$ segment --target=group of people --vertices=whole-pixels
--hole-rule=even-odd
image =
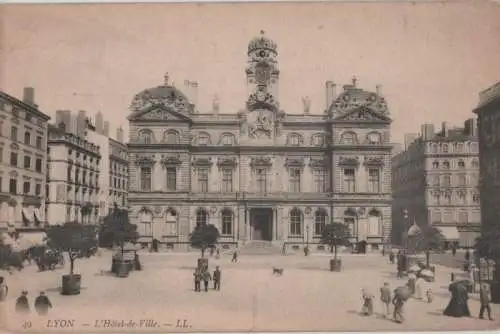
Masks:
[[[198,268],[197,268],[193,274],[194,278],[194,288],[195,292],[201,292],[201,282],[203,282],[205,292],[208,292],[209,282],[213,280],[213,290],[220,290],[221,280],[221,271],[218,265],[211,276],[207,266],[203,266]]]
[[[48,314],[48,310],[53,307],[48,297],[43,290],[39,295],[35,299],[34,304],[34,308],[37,314],[41,316],[44,316]],[[28,298],[28,292],[25,290],[23,290],[20,296],[16,299],[15,310],[17,313],[24,314],[29,314],[31,310],[30,305]],[[4,302],[7,298],[9,289],[4,277],[0,275],[0,302]]]

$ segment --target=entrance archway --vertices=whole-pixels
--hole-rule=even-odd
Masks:
[[[252,240],[261,240],[272,241],[273,233],[273,210],[270,208],[252,208],[250,211],[250,222],[251,230],[250,235]]]

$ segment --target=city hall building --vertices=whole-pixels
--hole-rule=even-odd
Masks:
[[[277,45],[262,33],[248,44],[248,64],[245,70],[248,93],[245,110],[229,114],[219,113],[216,100],[210,113],[200,113],[196,107],[196,83],[189,82],[184,92],[169,84],[167,75],[163,85],[142,91],[133,98],[129,119],[129,202],[131,221],[137,225],[143,243],[156,239],[173,249],[187,249],[189,235],[197,224],[212,223],[221,231],[220,243],[226,247],[250,242],[280,245],[318,244],[323,227],[332,221],[345,223],[350,229],[352,242],[364,241],[375,246],[388,242],[391,229],[391,168],[390,119],[387,103],[378,90],[371,92],[357,87],[355,78],[337,96],[334,82],[326,82],[327,109],[319,114],[311,114],[309,98],[303,97],[302,114],[292,113],[280,109],[278,88],[280,78]]]

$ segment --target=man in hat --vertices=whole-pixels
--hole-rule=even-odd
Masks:
[[[36,311],[38,315],[43,316],[47,315],[49,307],[50,308],[52,308],[52,305],[50,301],[43,291],[41,291],[39,295],[35,300],[34,306]]]
[[[384,307],[385,316],[389,316],[390,312],[390,306],[392,298],[391,297],[391,292],[390,287],[388,282],[385,282],[381,288],[380,289],[380,299]]]
[[[27,297],[28,293],[26,290],[23,290],[21,294],[22,295],[18,297],[16,301],[15,309],[17,313],[29,313],[30,311],[30,309],[28,299]]]
[[[489,285],[483,282],[480,286],[480,304],[481,304],[480,308],[479,317],[480,319],[484,319],[484,312],[487,311],[488,316],[489,320],[493,320],[491,316],[491,312],[490,301],[491,303]]]
[[[221,271],[219,267],[220,266],[216,266],[216,268],[213,273],[213,279],[214,289],[216,290],[220,290],[221,276]]]

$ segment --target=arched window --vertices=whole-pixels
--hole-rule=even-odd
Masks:
[[[293,133],[288,136],[288,145],[291,146],[300,146],[302,141],[300,135],[296,133]]]
[[[208,133],[204,132],[200,132],[198,135],[198,145],[210,145],[211,141],[210,140],[210,135]]]
[[[222,210],[221,215],[222,225],[222,229],[221,234],[224,235],[232,235],[233,233],[233,213],[230,209],[226,208]]]
[[[142,208],[140,212],[139,210],[138,217],[138,218],[144,236],[152,236],[152,234],[153,214],[147,208]]]
[[[196,226],[207,225],[208,223],[208,214],[206,210],[202,208],[201,208],[197,210],[196,215]]]
[[[379,211],[375,209],[373,209],[369,212],[368,217],[368,235],[373,236],[379,236],[381,235],[380,226],[381,219],[381,215]]]
[[[222,145],[227,146],[231,146],[235,144],[235,139],[233,134],[224,134],[221,136],[220,143]]]
[[[315,134],[312,138],[312,146],[323,146],[324,144],[324,135],[322,134]]]
[[[165,133],[164,138],[164,142],[166,142],[168,144],[178,144],[179,142],[179,135],[177,131],[169,130]]]
[[[473,160],[471,163],[471,167],[474,168],[479,168],[479,162],[477,160]]]
[[[356,144],[357,142],[357,138],[356,133],[349,131],[348,132],[344,132],[341,137],[341,143],[344,144]]]
[[[302,217],[303,219],[302,213],[299,209],[295,208],[291,210],[290,215],[290,235],[293,236],[301,236],[302,234]]]
[[[431,152],[434,153],[438,153],[438,145],[436,144],[432,144],[431,148]]]
[[[352,209],[348,209],[344,211],[344,224],[348,227],[350,235],[350,236],[354,236],[355,234],[355,228],[356,216],[356,212]]]
[[[315,217],[314,222],[315,222],[314,229],[314,235],[319,236],[323,235],[322,234],[327,221],[327,216],[326,212],[322,209],[318,209],[315,213]]]
[[[153,141],[153,134],[151,130],[140,130],[139,133],[139,141],[142,143],[147,144],[151,144]]]
[[[435,169],[439,168],[439,162],[438,161],[434,161],[432,164],[433,168]]]
[[[165,221],[164,228],[164,234],[167,236],[175,236],[177,233],[177,221],[178,217],[177,213],[174,209],[170,208],[165,212],[164,219],[164,223]]]

